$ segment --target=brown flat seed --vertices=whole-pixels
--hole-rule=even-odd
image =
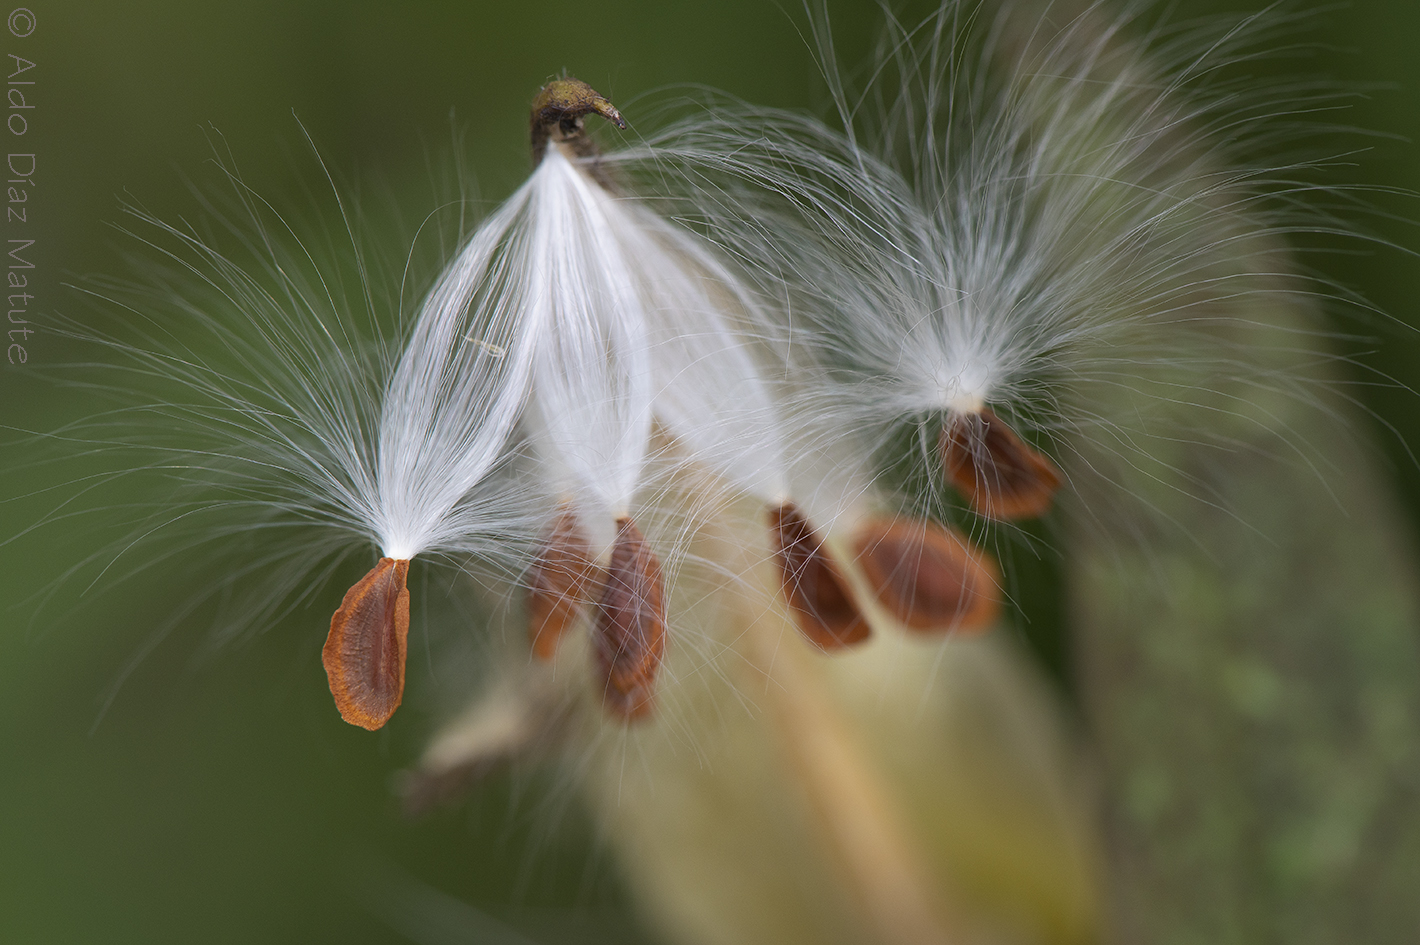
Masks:
[[[989,555],[972,548],[965,537],[939,524],[896,518],[892,520],[870,520],[859,529],[854,542],[859,565],[881,604],[909,629],[924,632],[980,632],[993,625],[1000,611],[998,572]]]
[[[1024,441],[989,409],[983,407],[979,413],[954,413],[943,428],[940,445],[946,476],[968,500],[974,510],[990,519],[1007,520],[1038,517],[1048,511],[1062,475],[1051,461]]]
[[[377,565],[349,590],[332,618],[329,635],[323,649],[322,660],[338,710],[345,721],[373,731],[383,727],[402,701],[409,621],[408,560],[381,558]]]
[[[647,716],[652,708],[656,675],[663,657],[666,643],[666,622],[661,571],[659,562],[630,518],[617,520],[618,531],[597,612],[593,648],[598,667],[605,680],[603,698],[607,711],[626,720]]]
[[[870,629],[849,592],[847,582],[803,514],[790,502],[768,511],[768,517],[780,570],[782,591],[795,614],[800,631],[814,644],[825,650],[841,649],[863,642],[869,637]]]
[[[544,534],[541,549],[529,576],[528,608],[529,616],[529,637],[533,652],[540,659],[551,659],[562,636],[576,622],[583,606],[592,603],[593,588],[600,583],[590,544],[571,509],[563,507]]]

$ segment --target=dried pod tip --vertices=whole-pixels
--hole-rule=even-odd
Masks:
[[[595,151],[585,137],[583,118],[589,114],[597,114],[623,130],[628,126],[618,110],[606,99],[581,80],[565,77],[551,81],[541,89],[531,105],[530,134],[533,157],[535,164],[541,160],[549,140],[572,143],[578,156],[588,156]]]
[[[584,606],[592,603],[593,589],[602,584],[589,542],[572,509],[563,506],[542,537],[541,547],[529,575],[528,597],[529,637],[534,655],[541,659],[551,659],[562,636],[574,625]]]
[[[966,537],[935,523],[915,519],[870,520],[858,530],[855,541],[858,563],[881,604],[910,630],[929,632],[979,632],[992,626],[1000,612],[999,575],[989,555],[972,548]]]
[[[940,445],[946,476],[979,514],[997,520],[1012,520],[1042,516],[1049,508],[1062,479],[1060,471],[1046,456],[1030,446],[987,407],[977,412],[953,412],[943,428]]]
[[[825,650],[837,650],[863,642],[869,637],[870,629],[851,594],[844,576],[829,555],[822,541],[796,506],[791,503],[785,503],[767,512],[773,545],[779,566],[783,593],[795,615],[800,630],[812,643]]]
[[[384,558],[346,593],[341,605],[332,618],[330,631],[323,649],[322,660],[338,710],[345,721],[373,731],[382,728],[402,701],[409,623],[408,560]]]
[[[604,681],[603,696],[605,707],[612,714],[627,720],[645,717],[651,711],[656,677],[666,647],[666,620],[661,570],[658,560],[633,522],[628,517],[617,520],[617,533],[597,613],[593,644],[595,658]]]

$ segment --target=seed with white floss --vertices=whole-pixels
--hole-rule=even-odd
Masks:
[[[539,323],[524,304],[528,275],[508,263],[521,238],[517,228],[532,198],[525,187],[483,223],[448,265],[419,308],[409,340],[386,388],[381,412],[377,456],[367,514],[385,557],[355,588],[375,580],[386,560],[394,559],[404,605],[402,629],[395,624],[395,612],[386,608],[384,620],[351,617],[349,597],[333,619],[325,651],[328,680],[343,718],[367,728],[381,728],[399,704],[403,688],[405,648],[401,642],[397,661],[376,672],[371,660],[383,667],[395,655],[383,641],[408,632],[408,596],[402,585],[410,559],[423,552],[479,553],[506,535],[507,514],[478,490],[505,456],[508,437],[524,409],[533,372]]]
[[[521,304],[536,333],[529,424],[534,449],[554,472],[559,488],[573,496],[544,540],[533,580],[556,582],[559,587],[532,587],[529,598],[531,630],[539,656],[550,657],[560,636],[590,599],[597,614],[591,624],[609,712],[630,720],[648,713],[666,634],[660,564],[630,517],[636,492],[642,482],[650,442],[654,391],[646,300],[633,258],[640,245],[636,223],[596,170],[595,147],[584,134],[583,117],[595,113],[625,128],[617,109],[583,82],[565,77],[545,86],[534,101],[531,118],[532,144],[537,167],[525,187],[528,211],[519,233],[517,265],[526,278]],[[595,546],[602,523],[615,523],[615,535],[609,548]],[[589,580],[601,580],[599,593],[589,593]],[[594,562],[608,560],[592,577]]]

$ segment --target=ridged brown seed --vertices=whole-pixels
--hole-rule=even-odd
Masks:
[[[542,659],[551,659],[562,636],[576,623],[584,607],[592,603],[595,590],[601,583],[589,541],[571,509],[563,507],[548,527],[542,538],[541,548],[529,574],[528,598],[529,638],[534,655]]]
[[[1050,507],[1054,494],[1061,484],[1061,473],[1049,459],[1028,444],[987,407],[977,412],[958,412],[951,415],[943,429],[940,446],[946,476],[979,514],[998,520],[1013,520],[1042,516]]]
[[[383,559],[347,592],[338,610],[333,615],[329,634],[323,649],[322,660],[338,710],[346,722],[371,730],[382,728],[402,701],[409,623],[408,560]]]
[[[768,519],[781,578],[782,591],[794,614],[799,629],[812,643],[825,650],[841,649],[864,641],[870,636],[870,629],[851,594],[844,575],[829,555],[821,539],[798,508],[790,502],[769,510]]]
[[[661,569],[658,560],[633,522],[628,517],[617,520],[617,534],[598,606],[593,638],[593,651],[603,682],[603,704],[611,714],[627,720],[646,717],[653,706],[655,683],[666,645],[666,621]]]
[[[923,632],[980,632],[992,626],[1000,612],[999,574],[989,555],[972,547],[965,537],[941,525],[920,520],[894,519],[867,521],[854,535],[858,564],[880,603],[908,629]]]

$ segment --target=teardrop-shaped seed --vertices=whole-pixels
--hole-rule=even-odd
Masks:
[[[551,659],[562,636],[575,624],[583,608],[592,602],[594,588],[601,583],[589,541],[571,508],[563,507],[543,535],[541,550],[530,571],[528,593],[529,637],[534,655],[542,659]]]
[[[656,675],[663,657],[666,643],[666,620],[661,570],[658,560],[633,522],[628,517],[617,520],[617,533],[597,613],[592,649],[604,682],[603,693],[604,705],[610,713],[627,720],[645,717],[652,708]]]
[[[373,731],[382,728],[402,701],[409,623],[408,560],[384,558],[346,593],[341,605],[332,618],[330,631],[323,649],[322,660],[338,710],[345,721]]]
[[[943,429],[940,446],[946,476],[979,514],[999,521],[1038,517],[1047,511],[1062,480],[1061,473],[1047,457],[1030,446],[987,407],[977,412],[952,413]]]
[[[829,555],[822,541],[797,506],[787,502],[768,511],[773,544],[779,566],[783,593],[795,615],[799,629],[814,644],[825,650],[841,649],[864,641],[870,636],[870,630],[850,592],[845,577]]]
[[[906,519],[870,520],[860,527],[854,539],[859,566],[881,604],[909,629],[924,632],[978,633],[992,626],[1000,611],[1000,590],[996,568],[989,555],[972,547],[964,536],[937,523]]]

